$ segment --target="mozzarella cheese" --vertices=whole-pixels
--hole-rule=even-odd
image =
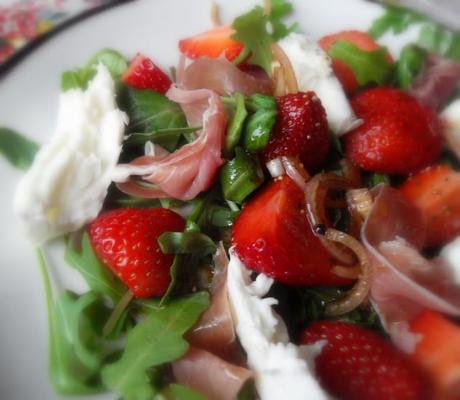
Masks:
[[[115,97],[115,84],[106,67],[99,65],[95,76],[85,91],[74,89],[61,94],[56,130],[50,142],[42,147],[37,154],[33,164],[18,185],[15,196],[15,209],[22,221],[29,237],[36,242],[41,242],[78,229],[98,215],[112,179],[111,174],[117,163],[119,157],[127,116],[117,108]]]
[[[452,148],[458,152],[460,148],[460,99],[457,99],[450,104],[442,111],[441,116],[444,123],[444,129],[446,129],[446,138]]]
[[[318,46],[316,42],[303,35],[296,33],[292,33],[278,42],[278,43],[290,61],[294,71],[300,91],[314,91],[320,99],[322,104],[326,111],[328,122],[331,129],[337,134],[341,134],[346,132],[355,126],[359,122],[353,112],[346,96],[340,83],[334,74],[331,65],[331,61],[327,54]]]
[[[313,367],[314,359],[321,349],[325,342],[319,342],[314,345],[299,347],[289,342],[287,331],[283,321],[271,308],[278,302],[273,298],[264,298],[273,283],[272,279],[261,273],[253,283],[250,278],[250,272],[231,250],[228,269],[227,286],[230,304],[237,334],[241,343],[247,354],[249,367],[254,371],[257,389],[261,400],[277,400],[281,399],[300,400],[321,400],[330,398],[322,389],[314,376]]]
[[[455,284],[460,285],[460,236],[453,241],[445,246],[441,251],[440,256],[449,264],[451,273],[452,273],[453,277],[452,277]]]

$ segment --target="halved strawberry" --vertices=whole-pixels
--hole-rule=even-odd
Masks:
[[[310,169],[318,167],[327,156],[330,146],[330,136],[326,117],[326,113],[319,99],[314,92],[300,92],[281,96],[276,99],[278,115],[268,144],[263,151],[262,156],[264,163],[280,156],[298,156],[305,168]]]
[[[411,177],[400,187],[400,191],[406,199],[420,209],[427,218],[428,224],[426,245],[430,246],[441,245],[450,241],[460,234],[460,173],[456,172],[446,165],[438,165],[427,168]]]
[[[430,399],[429,386],[415,364],[383,338],[374,332],[353,324],[336,321],[325,321],[311,324],[302,334],[300,340],[301,344],[312,344],[320,341],[324,342],[321,352],[315,359],[315,371],[324,387],[336,398],[343,400],[415,400]]]
[[[460,399],[460,327],[451,322],[440,314],[432,311],[427,310],[418,316],[410,325],[411,332],[415,333],[419,339],[417,343],[413,358],[428,374],[431,378],[434,384],[436,393],[436,399],[441,400],[456,400]]]
[[[355,164],[366,170],[394,174],[407,174],[415,172],[433,163],[439,155],[443,144],[442,129],[440,121],[436,113],[430,108],[422,104],[415,98],[409,94],[393,88],[383,87],[378,87],[363,91],[354,96],[351,101],[352,106],[358,118],[362,119],[363,123],[344,136],[345,154]]]
[[[169,77],[158,67],[154,64],[152,60],[139,53],[138,53],[122,76],[122,82],[128,86],[138,89],[150,89],[163,94],[167,92],[172,83]]]
[[[230,37],[235,32],[230,26],[222,26],[189,38],[180,40],[179,43],[179,49],[184,55],[191,59],[196,59],[202,57],[207,57],[216,58],[224,55],[230,62],[237,58],[244,46]]]
[[[350,280],[342,279],[330,271],[335,264],[331,256],[314,233],[308,220],[305,208],[305,194],[288,176],[273,181],[260,192],[257,196],[247,203],[235,221],[232,231],[232,243],[238,256],[245,264],[249,268],[272,277],[281,282],[293,286],[328,284],[334,285],[349,284]]]
[[[160,208],[123,208],[109,211],[97,217],[90,225],[88,231],[91,243],[98,257],[128,286],[135,296],[140,297],[161,296],[166,290],[170,282],[170,269],[174,256],[170,254],[165,254],[161,251],[157,239],[161,234],[167,231],[181,232],[184,228],[185,222],[181,216],[168,209]]]
[[[361,50],[367,51],[371,52],[381,47],[368,33],[355,30],[350,30],[348,31],[343,31],[323,37],[319,40],[319,44],[323,50],[327,52],[336,41],[347,41],[351,43]],[[332,58],[332,67],[334,72],[347,93],[353,92],[359,85],[352,70],[344,61]],[[394,62],[391,56],[387,51],[386,58],[389,62]]]

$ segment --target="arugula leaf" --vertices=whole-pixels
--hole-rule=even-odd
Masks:
[[[271,0],[271,11],[269,17],[272,27],[272,33],[271,35],[275,42],[279,40],[293,32],[297,31],[298,27],[298,23],[294,23],[290,26],[286,26],[282,21],[283,18],[288,15],[293,11],[293,7],[291,3],[285,0]]]
[[[365,186],[371,188],[381,183],[390,183],[390,179],[389,175],[382,173],[365,173],[364,176],[364,182]]]
[[[33,162],[35,155],[39,148],[38,144],[37,144],[19,133],[8,128],[0,127],[0,153],[15,167],[23,170],[27,170]]]
[[[180,135],[162,135],[166,130],[179,129],[183,133],[187,123],[185,116],[178,104],[171,101],[162,94],[149,90],[140,90],[129,88],[126,92],[126,96],[125,100],[128,113],[131,119],[129,128],[131,132],[135,132],[150,133],[150,140],[160,145],[170,151],[175,151]]]
[[[404,90],[408,90],[415,77],[421,72],[425,63],[426,57],[426,51],[423,49],[415,45],[407,45],[402,49],[400,57],[396,65],[396,81],[399,87]]]
[[[439,54],[443,54],[447,48],[450,42],[450,33],[440,26],[434,23],[425,23],[420,30],[419,35],[417,42],[420,46]]]
[[[445,56],[452,59],[459,60],[460,60],[460,31],[459,33],[458,31],[453,33],[451,38],[450,43],[446,51]]]
[[[168,254],[192,254],[196,257],[200,258],[212,254],[216,251],[216,245],[210,237],[204,234],[197,232],[165,232],[157,238],[158,242],[163,253]]]
[[[387,7],[386,12],[380,17],[375,20],[368,31],[368,33],[376,39],[382,37],[385,33],[390,32],[397,34],[402,33],[414,24],[418,24],[427,21],[427,17],[412,11],[402,8],[389,6],[391,7]]]
[[[232,118],[228,127],[226,136],[225,145],[225,151],[226,155],[232,155],[234,147],[237,145],[241,137],[244,123],[248,114],[246,109],[244,96],[240,93],[235,93],[233,97],[234,97],[235,101],[235,109]]]
[[[135,145],[144,144],[148,141],[154,141],[156,142],[161,141],[174,140],[178,141],[181,136],[187,134],[191,134],[201,129],[201,127],[185,127],[181,128],[173,128],[159,129],[155,131],[151,132],[143,133],[131,133],[128,138],[125,142],[125,144],[130,145]]]
[[[109,71],[115,81],[119,81],[123,73],[127,68],[127,63],[123,56],[115,50],[109,49],[102,49],[92,56],[84,67],[63,72],[61,76],[61,91],[65,91],[78,88],[85,89],[88,83],[96,74],[98,64],[102,63]]]
[[[154,400],[207,400],[204,396],[197,392],[184,386],[177,384],[170,384],[167,388],[162,391],[161,395],[157,396]]]
[[[146,372],[151,368],[175,360],[184,354],[188,350],[188,345],[183,336],[194,324],[209,304],[209,295],[203,291],[192,295],[170,301],[164,308],[152,310],[145,320],[138,323],[128,334],[125,350],[121,358],[117,361],[104,367],[102,371],[102,378],[107,387],[117,391],[127,399],[145,400],[153,398],[155,391],[150,383],[150,378]]]
[[[271,67],[272,56],[271,51],[271,45],[273,41],[271,36],[267,30],[268,17],[265,15],[262,7],[257,6],[247,13],[240,16],[233,21],[232,28],[236,31],[232,36],[233,39],[241,43],[245,46],[239,57],[234,61],[236,64],[240,62],[250,54],[248,63],[262,67],[270,77],[272,72]]]
[[[67,246],[65,254],[65,261],[79,272],[86,281],[90,289],[96,292],[110,297],[115,304],[119,301],[126,291],[125,287],[111,271],[97,257],[91,245],[88,234],[86,233],[82,236],[81,251],[77,251],[68,245]]]
[[[341,60],[351,68],[360,86],[369,83],[377,83],[381,85],[387,82],[392,72],[392,65],[386,58],[386,49],[383,47],[377,49],[373,51],[365,51],[360,49],[352,43],[344,40],[339,40],[330,47],[328,54],[332,57]]]
[[[80,296],[68,291],[63,292],[55,302],[49,277],[42,252],[37,248],[37,254],[44,287],[48,313],[49,333],[49,371],[52,383],[56,391],[62,394],[80,395],[98,393],[104,390],[100,377],[100,367],[109,355],[119,351],[120,342],[115,343],[101,336],[102,327],[111,311],[105,306],[103,297],[93,291]]]

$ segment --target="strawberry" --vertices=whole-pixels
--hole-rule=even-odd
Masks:
[[[241,52],[243,48],[242,44],[232,39],[231,36],[234,32],[232,28],[228,26],[222,26],[189,38],[185,39],[179,41],[179,49],[184,55],[191,59],[196,59],[202,57],[207,57],[216,58],[223,55],[230,61],[236,59]]]
[[[425,169],[409,178],[400,188],[401,194],[411,203],[420,209],[427,218],[428,225],[427,234],[426,245],[431,246],[442,245],[452,240],[460,234],[460,173],[453,171],[448,165],[437,165]]]
[[[172,83],[169,77],[158,67],[150,59],[139,53],[138,53],[132,61],[127,69],[122,76],[122,82],[128,86],[138,89],[150,89],[163,94],[167,92]]]
[[[362,124],[344,136],[344,143],[346,156],[355,164],[366,170],[394,174],[409,174],[429,165],[434,162],[439,155],[443,144],[441,125],[438,116],[427,106],[423,105],[412,96],[399,90],[385,87],[378,87],[361,92],[353,97],[351,103],[357,117],[363,120]]]
[[[298,93],[284,95],[276,99],[278,112],[277,119],[268,144],[262,154],[263,161],[267,162],[280,156],[298,156],[305,167],[309,169],[318,167],[326,157],[328,153],[330,145],[330,136],[325,111],[319,99],[314,92]]]
[[[304,193],[289,177],[285,176],[271,182],[249,202],[245,206],[237,218],[232,229],[232,243],[236,253],[245,265],[249,268],[272,277],[280,282],[293,286],[326,284],[337,285],[351,282],[339,277],[331,272],[334,263],[330,255],[313,232],[306,214]]]
[[[360,31],[352,30],[350,31],[344,31],[334,34],[326,36],[320,39],[319,42],[320,47],[326,52],[328,52],[332,45],[339,40],[350,42],[361,50],[368,51],[370,52],[376,50],[382,46],[376,43],[372,37],[366,33]],[[344,61],[332,58],[332,67],[336,76],[339,80],[347,93],[352,92],[359,86],[356,78],[352,70]],[[386,58],[390,62],[394,62],[391,56],[387,51]]]
[[[157,208],[123,208],[109,211],[96,218],[90,225],[88,230],[91,243],[97,255],[129,288],[136,297],[143,297],[160,296],[165,292],[170,282],[170,269],[174,256],[169,254],[163,254],[156,239],[165,231],[183,231],[185,224],[184,219],[169,209]]]
[[[460,327],[454,324],[440,314],[427,310],[419,315],[410,324],[410,331],[416,334],[419,339],[417,343],[415,351],[412,357],[427,373],[431,378],[434,384],[435,389],[436,399],[449,400],[460,399]]]
[[[428,398],[427,391],[427,385],[417,367],[407,358],[382,337],[371,331],[353,324],[335,321],[326,321],[311,324],[302,334],[300,340],[301,344],[312,344],[319,341],[324,341],[325,343],[320,353],[315,360],[315,370],[323,386],[335,397],[345,400],[420,400]]]

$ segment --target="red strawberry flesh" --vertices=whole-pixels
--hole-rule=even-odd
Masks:
[[[89,235],[91,243],[97,255],[130,289],[138,297],[161,296],[166,290],[170,281],[170,269],[174,256],[169,254],[163,254],[156,239],[162,234],[167,231],[181,232],[186,224],[183,218],[169,209],[157,208],[124,208],[109,211],[101,215],[89,225]]]

